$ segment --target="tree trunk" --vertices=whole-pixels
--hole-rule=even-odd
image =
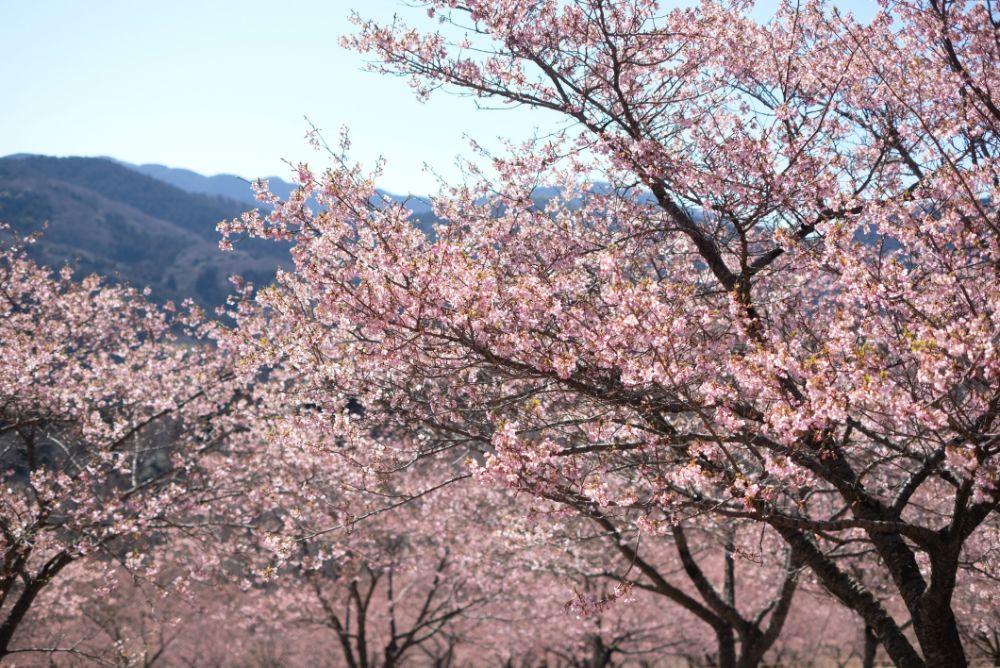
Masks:
[[[920,616],[914,619],[914,628],[928,668],[966,668],[968,663],[960,637],[956,619],[949,605],[941,606],[921,606]]]
[[[595,634],[592,638],[591,647],[592,651],[588,668],[607,668],[611,663],[611,650],[604,645],[603,640],[600,635]]]
[[[864,650],[862,662],[863,668],[875,668],[875,662],[877,654],[878,640],[871,626],[866,624],[864,630]]]
[[[34,600],[44,587],[67,565],[72,562],[72,558],[63,551],[48,561],[36,577],[30,579],[0,626],[0,660],[8,655],[11,642],[17,629],[27,614]]]
[[[929,553],[931,568],[929,585],[914,606],[910,606],[912,612],[913,628],[923,652],[928,668],[964,668],[968,665],[955,616],[952,607],[952,601],[958,567],[958,558],[961,551],[961,541],[954,539],[943,547]]]
[[[718,650],[719,668],[737,668],[736,657],[736,652],[734,632],[732,628],[727,626],[723,626],[716,629],[716,633],[718,641]]]
[[[827,590],[850,609],[858,613],[873,630],[894,664],[900,668],[927,668],[927,665],[893,619],[875,597],[864,586],[842,570],[831,560],[802,532],[784,527],[775,527],[792,549],[797,561],[808,566]],[[943,668],[958,668],[959,664],[941,664]]]
[[[760,634],[755,634],[741,643],[740,652],[736,664],[736,668],[758,668],[763,658],[763,654],[767,651],[768,647],[761,647],[761,639]]]

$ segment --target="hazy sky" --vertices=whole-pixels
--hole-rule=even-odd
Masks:
[[[454,157],[466,149],[465,133],[487,143],[498,135],[526,138],[536,127],[551,128],[555,118],[542,112],[477,110],[473,99],[437,94],[428,103],[418,103],[403,80],[362,71],[363,57],[338,47],[338,37],[353,30],[347,19],[352,8],[369,17],[387,19],[396,11],[417,24],[430,25],[425,13],[394,0],[294,0],[266,3],[255,0],[170,0],[162,2],[131,0],[0,0],[0,155],[23,152],[57,155],[105,155],[136,163],[152,162],[191,169],[205,174],[235,173],[248,178],[290,174],[283,160],[323,163],[303,139],[308,127],[302,116],[308,116],[333,141],[341,124],[350,127],[356,159],[370,163],[382,154],[389,161],[381,185],[394,191],[422,193],[434,191],[434,178],[421,170],[425,161],[444,175],[454,174]],[[870,5],[867,0],[844,3]]]

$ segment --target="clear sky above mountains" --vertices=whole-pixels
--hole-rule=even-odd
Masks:
[[[353,8],[366,17],[389,19],[396,11],[416,25],[430,25],[423,11],[392,0],[305,0],[284,2],[176,0],[160,3],[125,0],[17,2],[0,2],[0,79],[3,83],[3,103],[0,107],[0,155],[23,152],[53,155],[105,155],[136,163],[154,162],[209,174],[234,173],[248,178],[275,175],[288,179],[290,172],[282,160],[322,162],[304,140],[307,116],[333,140],[341,124],[350,127],[355,157],[370,164],[381,154],[389,160],[381,186],[397,192],[434,192],[434,177],[422,171],[424,162],[446,177],[455,175],[454,157],[467,149],[466,134],[486,144],[497,135],[521,138],[531,135],[535,127],[550,128],[553,118],[523,110],[479,111],[471,99],[439,94],[423,105],[415,100],[404,81],[363,71],[363,57],[338,47],[337,38],[353,29],[346,18]],[[875,2],[856,0],[839,4],[860,14],[868,12]]]

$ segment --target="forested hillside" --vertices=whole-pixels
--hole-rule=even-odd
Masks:
[[[69,263],[78,277],[95,272],[138,287],[150,287],[152,298],[159,302],[191,296],[206,308],[220,304],[229,289],[228,275],[239,274],[258,283],[269,281],[287,254],[286,247],[256,243],[242,245],[234,255],[219,253],[215,228],[218,221],[239,216],[250,204],[221,197],[191,193],[138,172],[106,158],[57,158],[41,156],[17,156],[0,159],[0,219],[22,233],[45,230],[31,252],[35,258],[54,267]]]

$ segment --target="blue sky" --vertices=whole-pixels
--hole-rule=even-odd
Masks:
[[[346,18],[352,9],[372,18],[389,19],[395,11],[418,25],[430,24],[424,12],[394,0],[294,0],[266,3],[255,0],[173,0],[162,2],[127,0],[6,0],[0,3],[0,128],[0,155],[23,152],[57,155],[105,155],[136,163],[154,162],[210,174],[235,173],[248,178],[273,175],[289,177],[283,160],[323,162],[304,141],[306,115],[333,140],[342,124],[350,128],[355,158],[371,164],[380,154],[389,161],[381,185],[397,192],[433,192],[434,178],[421,170],[425,162],[446,177],[455,174],[454,157],[466,150],[465,133],[490,146],[499,134],[517,139],[532,135],[535,127],[552,128],[553,116],[524,109],[500,111],[479,110],[470,98],[438,94],[425,103],[416,102],[404,80],[363,72],[363,57],[338,47],[338,37],[353,30]],[[857,0],[844,5],[871,5],[865,0]]]
[[[168,2],[38,0],[0,2],[0,78],[4,92],[0,109],[0,155],[23,152],[57,155],[106,155],[132,162],[154,162],[206,173],[236,173],[246,177],[289,174],[283,160],[322,162],[303,138],[307,130],[306,115],[333,141],[341,125],[349,126],[357,159],[370,163],[382,154],[389,160],[382,186],[398,191],[426,192],[433,189],[434,178],[420,172],[425,161],[446,175],[453,172],[454,155],[465,151],[464,133],[486,139],[500,135],[528,136],[533,125],[548,121],[528,111],[478,111],[471,99],[436,94],[428,103],[417,103],[404,80],[362,71],[364,58],[337,46],[338,38],[352,29],[346,18],[353,7],[366,16],[390,19],[394,11],[426,23],[426,14],[393,0],[349,0],[286,2],[172,0]]]

